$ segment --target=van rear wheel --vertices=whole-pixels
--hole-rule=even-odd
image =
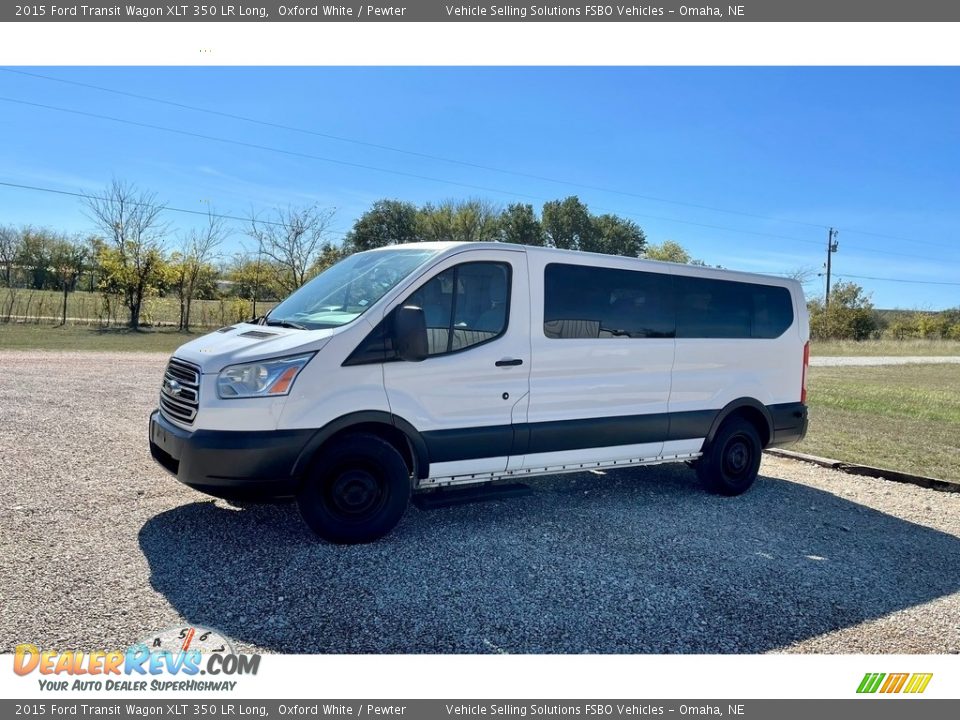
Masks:
[[[311,465],[297,498],[298,505],[303,519],[315,534],[328,541],[340,544],[351,544],[371,542],[384,536],[396,526],[408,506],[411,490],[409,472],[401,454],[390,444],[377,436],[366,434],[354,434],[335,440],[317,456]]]
[[[751,487],[757,477],[761,460],[762,447],[758,432],[752,423],[742,418],[734,417],[723,422],[713,439],[705,449],[703,454],[696,464],[696,472],[702,484],[709,492],[729,496],[742,494]]]

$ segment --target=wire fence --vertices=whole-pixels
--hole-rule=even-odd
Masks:
[[[12,323],[61,324],[64,313],[62,292],[7,287],[0,289],[0,322]],[[114,327],[129,324],[129,311],[122,296],[77,291],[67,294],[66,320],[68,324]],[[251,319],[253,315],[253,303],[250,299],[230,297],[220,299],[192,300],[189,326],[199,328],[214,328]],[[181,327],[181,311],[179,299],[170,297],[149,297],[144,299],[140,317],[140,325],[160,327]],[[277,303],[258,301],[256,308],[258,314],[265,313]]]

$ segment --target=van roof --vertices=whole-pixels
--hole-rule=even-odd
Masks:
[[[387,246],[373,251],[400,248],[427,248],[446,253],[465,248],[504,251],[521,251],[530,254],[546,254],[557,260],[566,259],[575,264],[593,264],[628,268],[632,266],[637,269],[644,267],[650,271],[706,277],[724,278],[731,279],[736,278],[756,282],[762,278],[766,283],[801,289],[801,283],[791,278],[751,272],[623,256],[572,250],[487,241],[477,242],[454,241],[408,243]]]

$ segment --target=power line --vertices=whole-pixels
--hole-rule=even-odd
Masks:
[[[84,199],[107,200],[106,197],[85,193],[0,181],[0,186],[26,190],[56,194]],[[960,282],[928,281],[881,277],[854,275],[845,273],[837,276],[837,279],[848,278],[901,283],[954,286],[960,286]],[[166,211],[249,222],[251,218],[194,210],[172,207],[163,205],[162,210]],[[765,272],[761,274],[784,276],[792,276],[792,273],[778,272]],[[281,222],[256,220],[260,223],[277,226],[285,226]],[[130,201],[134,205],[151,205],[147,202]],[[344,231],[335,230],[330,233],[344,235]]]
[[[853,229],[844,227],[844,232],[893,240],[910,243],[927,245],[929,246],[953,250],[956,249],[956,245],[952,245],[908,238],[892,235],[862,230],[854,228]]]
[[[960,286],[960,282],[928,281],[905,279],[855,275],[847,274],[837,275],[837,279],[848,278],[861,279],[879,281],[916,284],[937,285],[956,286]]]
[[[107,197],[85,193],[0,181],[0,186],[62,195],[85,199],[107,201]],[[175,212],[245,222],[250,222],[251,218],[173,207],[165,205],[155,205],[148,203],[136,201],[129,201],[129,204],[140,206],[160,207],[164,211]],[[285,227],[285,223],[257,219],[256,223],[275,226]],[[346,235],[345,231],[331,230],[332,234]]]
[[[262,126],[290,131],[345,143],[482,170],[629,197],[668,204],[757,219],[816,228],[827,228],[829,224],[811,222],[765,215],[649,195],[502,168],[358,139],[310,129],[192,105],[175,101],[98,85],[11,68],[0,68],[4,72],[118,95]],[[954,249],[953,245],[938,243],[854,228],[844,227],[845,233],[862,235],[949,249]]]
[[[190,131],[105,115],[0,96],[1,101],[103,120],[210,141],[250,148],[371,171],[384,173],[487,192],[545,202],[543,197],[467,183],[374,166],[239,140],[218,137]],[[621,211],[621,214],[631,217],[657,220],[782,240],[819,245],[819,242],[788,236],[698,222],[669,217]],[[613,209],[599,207],[594,209],[617,212]]]
[[[126,91],[9,68],[0,68],[6,72],[95,90],[133,98],[272,128],[285,130],[361,146],[508,175],[651,201],[751,218],[824,229],[827,225],[785,218],[780,218],[642,194],[618,189],[501,168],[352,138],[216,110]]]
[[[533,195],[502,190],[489,187],[374,166],[239,140],[225,138],[95,113],[0,96],[2,101],[98,119],[210,141],[234,145],[313,160],[444,184],[544,202],[545,198]],[[820,242],[795,237],[675,218],[641,213],[618,211],[629,217],[656,220],[761,237],[820,246]],[[933,258],[894,251],[859,247],[860,251],[943,262],[943,258]],[[618,212],[609,208],[598,208],[594,209]],[[867,235],[866,231],[851,231]],[[181,105],[170,101],[161,101],[176,105]],[[345,236],[347,231],[336,231]],[[235,217],[229,219],[249,220]],[[808,224],[815,228],[821,225]],[[759,218],[775,220],[755,215]],[[185,211],[203,214],[198,211]],[[689,204],[694,207],[706,207]],[[283,223],[271,223],[279,226]],[[121,91],[110,91],[126,94]],[[0,68],[12,72],[16,71]]]

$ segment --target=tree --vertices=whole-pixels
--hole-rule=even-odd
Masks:
[[[874,310],[869,294],[865,293],[862,287],[852,282],[839,282],[831,289],[829,310],[825,309],[823,301],[818,299],[808,302],[811,336],[817,339],[841,339],[862,340],[869,339],[880,327],[880,322],[877,314]]]
[[[211,209],[207,217],[207,222],[203,228],[192,230],[183,243],[182,256],[180,263],[181,288],[180,297],[180,329],[190,331],[191,310],[202,275],[213,273],[210,263],[215,257],[219,247],[229,233],[223,218],[215,216]]]
[[[55,279],[50,270],[51,260],[51,249],[56,240],[54,233],[43,229],[37,230],[28,227],[21,230],[19,249],[15,262],[25,274],[28,287],[39,290],[58,286]]]
[[[487,201],[478,199],[471,199],[455,204],[454,211],[453,239],[465,242],[479,242],[495,240],[498,227],[499,211],[493,204]]]
[[[333,245],[328,239],[335,209],[322,209],[315,205],[297,208],[292,206],[285,209],[276,209],[269,220],[264,221],[251,217],[248,233],[258,244],[258,254],[271,261],[277,270],[275,281],[284,294],[289,294],[305,283],[319,256],[332,249]]]
[[[545,246],[546,238],[541,224],[536,216],[532,205],[516,203],[508,206],[501,214],[499,218],[499,228],[500,238],[503,242],[535,246]]]
[[[20,253],[21,241],[21,232],[16,229],[12,226],[0,226],[0,263],[3,267],[3,273],[4,285],[9,288],[12,287],[13,275],[13,267]]]
[[[257,258],[248,253],[241,253],[234,256],[224,274],[226,278],[231,284],[228,294],[250,299],[256,295],[259,300],[276,300],[283,294],[281,289],[275,284],[275,277],[279,274],[270,263],[258,262]]]
[[[449,241],[453,238],[454,218],[454,204],[451,200],[435,205],[429,202],[418,210],[417,219],[418,231],[424,241]]]
[[[101,246],[96,258],[102,270],[100,281],[103,290],[120,293],[129,312],[129,327],[139,329],[144,297],[156,289],[163,276],[163,244],[168,227],[161,217],[164,206],[157,201],[156,194],[139,190],[133,184],[114,179],[101,196],[95,195],[84,201],[95,224],[109,244]]]
[[[659,245],[651,244],[646,246],[644,256],[646,259],[678,263],[686,264],[691,263],[691,255],[678,243],[672,240],[668,240]]]
[[[557,200],[545,203],[542,210],[542,225],[547,237],[549,245],[555,248],[577,250],[595,246],[595,239],[597,235],[597,227],[586,206],[575,196],[571,196],[561,201]]]
[[[50,264],[61,286],[63,297],[61,319],[61,325],[65,325],[67,320],[67,307],[68,293],[74,289],[78,278],[85,268],[89,251],[87,246],[77,239],[60,238],[51,244],[50,251]]]
[[[310,269],[310,276],[315,277],[351,253],[344,248],[331,245],[324,245],[323,251],[317,257]]]
[[[596,218],[595,222],[597,231],[593,247],[582,247],[579,249],[595,252],[632,257],[638,257],[643,253],[646,243],[645,235],[641,228],[633,221],[610,214],[606,214]]]
[[[427,241],[451,241],[470,242],[492,240],[496,239],[499,213],[491,203],[477,199],[463,201],[447,200],[435,205],[428,203],[419,210],[417,222],[420,236]]]
[[[417,209],[412,203],[386,199],[375,201],[372,207],[359,218],[345,238],[345,246],[351,251],[356,252],[368,250],[394,244],[416,242],[421,240],[418,226]]]

